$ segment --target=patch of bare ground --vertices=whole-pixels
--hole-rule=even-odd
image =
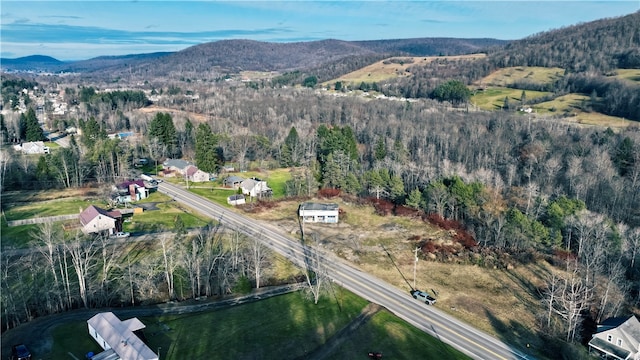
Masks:
[[[435,293],[438,300],[436,307],[482,330],[495,335],[513,344],[536,346],[542,340],[535,336],[537,325],[535,315],[541,308],[541,303],[537,297],[538,289],[542,288],[545,276],[550,272],[550,266],[544,260],[521,266],[507,255],[469,254],[426,255],[419,251],[415,281],[413,276],[416,248],[421,248],[426,241],[442,247],[449,245],[454,248],[455,231],[442,229],[416,217],[384,216],[378,215],[372,206],[335,198],[321,201],[338,203],[342,212],[339,224],[305,224],[304,229],[307,240],[317,241],[321,248],[332,253],[359,268],[409,293],[409,285]],[[271,226],[277,227],[295,237],[300,237],[300,225],[297,219],[297,207],[301,201],[282,201],[264,211],[253,212],[250,216],[263,220]],[[398,267],[409,283],[404,280],[383,249],[388,250]]]
[[[143,108],[137,109],[136,111],[141,113],[148,114],[160,112],[168,113],[173,116],[189,118],[198,122],[203,122],[207,120],[206,116],[202,114],[194,112],[186,111],[178,109],[163,107],[155,105],[151,105]]]

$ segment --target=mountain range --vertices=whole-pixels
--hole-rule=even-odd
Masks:
[[[48,56],[36,55],[12,59],[0,58],[0,68],[4,71],[69,72],[84,73],[139,69],[153,69],[155,73],[181,69],[185,71],[206,71],[214,67],[230,72],[245,70],[262,71],[291,71],[320,65],[347,57],[357,57],[418,56],[451,55],[474,53],[490,47],[503,47],[508,41],[493,39],[424,38],[408,39],[364,41],[344,41],[332,39],[306,42],[282,43],[274,43],[249,40],[224,40],[196,45],[177,52],[164,52],[118,56],[103,56],[81,61],[63,62]]]

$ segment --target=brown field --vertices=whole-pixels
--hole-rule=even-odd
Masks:
[[[417,265],[416,288],[438,291],[436,307],[487,332],[519,345],[544,346],[532,329],[536,329],[535,309],[542,311],[540,302],[536,297],[536,289],[541,286],[545,275],[549,273],[551,267],[544,262],[520,267],[514,260],[509,269],[486,267],[463,263],[430,261],[421,255]],[[324,225],[304,224],[307,241],[318,241],[324,251],[331,252],[343,260],[390,283],[400,289],[409,291],[409,287],[395,268],[381,246],[387,248],[408,281],[413,284],[414,249],[417,243],[413,238],[447,239],[449,233],[425,223],[418,219],[391,216],[383,217],[375,214],[370,206],[357,205],[340,199],[332,199],[331,202],[337,202],[345,213],[337,225]],[[300,227],[296,215],[298,202],[283,202],[265,212],[249,215],[260,219],[294,236],[300,236]]]
[[[377,62],[355,71],[324,83],[323,85],[335,83],[337,81],[353,84],[359,84],[362,82],[370,83],[398,77],[408,77],[412,74],[406,71],[409,67],[417,65],[423,65],[438,59],[455,60],[468,59],[470,60],[487,57],[485,54],[472,54],[470,55],[449,56],[415,57],[394,57]]]
[[[154,114],[160,112],[170,113],[174,117],[181,117],[188,118],[195,121],[200,122],[205,122],[208,118],[204,115],[199,113],[186,111],[164,107],[161,107],[156,105],[153,105],[135,110],[144,114]]]

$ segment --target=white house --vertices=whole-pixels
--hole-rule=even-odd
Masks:
[[[267,182],[256,178],[252,178],[244,180],[240,183],[240,187],[242,190],[243,194],[248,195],[251,197],[261,197],[270,196],[272,193],[272,189],[267,186]]]
[[[51,149],[47,146],[45,146],[43,141],[36,141],[34,142],[26,142],[19,145],[14,145],[14,149],[21,152],[25,154],[49,154]]]
[[[148,360],[158,360],[159,356],[154,353],[134,332],[145,328],[144,324],[136,318],[132,318],[124,321],[122,321],[111,312],[106,312],[97,314],[87,321],[89,333],[105,351],[92,357],[91,360],[104,359],[118,359],[127,360],[131,359]]]
[[[116,210],[114,211],[108,211],[95,206],[91,205],[80,213],[79,219],[82,226],[82,231],[86,234],[93,233],[106,232],[113,235],[115,232],[122,231],[122,216],[120,212]]]
[[[196,182],[205,182],[210,181],[210,174],[199,169],[196,166],[192,165],[188,165],[185,170],[186,175],[189,180],[189,181]]]
[[[339,208],[338,204],[332,203],[324,203],[304,202],[299,207],[299,216],[302,217],[304,222],[338,223],[339,219]]]
[[[605,320],[602,324],[598,325],[597,331],[592,337],[589,343],[589,352],[597,353],[600,357],[608,359],[629,360],[640,360],[640,321],[633,315],[628,318],[613,318]]]

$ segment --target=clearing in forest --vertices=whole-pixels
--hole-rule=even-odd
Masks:
[[[399,77],[408,77],[412,74],[406,70],[410,67],[424,65],[436,60],[445,60],[449,61],[462,60],[473,60],[486,57],[486,54],[473,54],[469,55],[447,56],[412,57],[408,56],[401,56],[389,58],[382,60],[332,80],[326,82],[322,85],[331,84],[339,81],[344,83],[357,85],[363,82],[368,83],[376,82]]]

